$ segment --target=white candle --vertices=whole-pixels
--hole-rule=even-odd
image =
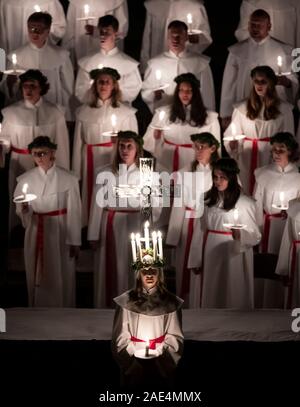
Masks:
[[[148,249],[150,248],[149,233],[149,223],[150,222],[146,221],[144,227],[144,232],[145,244],[145,248]]]
[[[283,57],[279,56],[277,58],[278,71],[278,75],[281,75],[282,71],[282,58]]]
[[[238,209],[236,209],[238,208],[234,209],[233,215],[234,219],[234,224],[237,224],[238,223],[239,213]]]
[[[22,188],[23,197],[25,197],[22,199],[26,199],[27,192],[28,188],[28,184],[26,183],[25,183]]]
[[[164,110],[163,110],[159,112],[159,120],[160,122],[163,121],[164,118],[166,113],[165,112]]]
[[[156,79],[158,81],[160,81],[162,77],[162,73],[160,69],[157,69],[155,73]]]
[[[136,239],[137,247],[139,253],[140,261],[142,261],[142,251],[140,238],[140,234],[136,234],[135,239]]]
[[[231,123],[231,127],[233,140],[235,140],[236,135],[237,131],[236,132],[236,127],[235,123]]]
[[[103,69],[103,64],[99,64],[98,67],[98,69]]]
[[[285,197],[284,192],[280,192],[279,197],[280,202],[280,206],[283,207],[284,205],[284,201]]]
[[[136,251],[136,246],[134,234],[133,232],[131,235],[131,242],[132,252],[133,262],[136,262],[137,258]]]
[[[189,13],[187,15],[188,31],[192,31],[192,24],[193,22],[192,15],[193,14]]]
[[[111,119],[112,129],[113,133],[116,133],[116,130],[117,118],[115,114],[113,114],[111,115]]]
[[[15,53],[11,55],[13,56],[12,57],[13,69],[15,70],[16,69],[17,61],[17,57]]]
[[[158,240],[158,256],[162,261],[163,257],[163,253],[162,240],[162,235],[160,231],[157,232]]]
[[[84,7],[84,13],[86,18],[88,18],[90,10],[90,6],[87,4],[85,4]]]
[[[39,5],[35,5],[34,8],[35,12],[41,12],[41,9]]]
[[[153,257],[154,261],[156,260],[157,248],[157,236],[156,232],[152,232],[152,241],[153,253]]]

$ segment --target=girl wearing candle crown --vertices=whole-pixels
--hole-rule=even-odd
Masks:
[[[270,161],[270,138],[276,133],[280,131],[294,133],[294,122],[292,110],[293,106],[280,100],[278,96],[275,88],[277,81],[275,73],[269,66],[258,66],[251,70],[251,76],[253,85],[248,99],[236,105],[232,117],[232,122],[235,126],[237,133],[246,137],[241,140],[225,141],[224,144],[229,155],[237,159],[241,171],[240,176],[243,187],[246,193],[252,194],[255,182],[254,175],[255,168],[268,164]],[[226,136],[232,136],[232,126],[228,126],[224,134]]]
[[[149,251],[142,251],[142,258],[136,250],[136,260],[133,264],[136,276],[135,287],[114,299],[116,306],[112,338],[112,348],[113,354],[121,369],[121,375],[122,385],[138,388],[142,385],[162,388],[166,385],[170,386],[173,380],[177,363],[181,357],[183,349],[183,336],[181,322],[181,310],[182,300],[167,290],[164,283],[162,248],[159,257],[157,251],[158,246],[154,243]]]
[[[96,69],[90,72],[90,76],[93,81],[91,87],[91,99],[89,104],[86,104],[79,108],[77,114],[73,152],[73,169],[82,182],[83,220],[83,226],[87,226],[93,188],[94,178],[94,172],[97,167],[100,168],[112,163],[114,153],[113,142],[115,137],[110,138],[102,135],[105,132],[114,131],[129,130],[137,132],[137,122],[135,114],[136,110],[121,103],[121,95],[119,87],[120,74],[114,69],[105,67],[101,69]]]
[[[255,173],[256,182],[254,196],[257,202],[259,224],[262,232],[261,251],[264,253],[270,253],[274,255],[278,255],[284,228],[286,221],[286,214],[285,209],[287,209],[289,201],[300,196],[300,175],[297,167],[295,163],[299,158],[298,149],[298,144],[292,134],[282,132],[274,135],[270,140],[273,163],[257,169]],[[264,307],[278,308],[283,306],[283,288],[280,282],[273,280],[259,278],[256,282],[256,291],[258,294],[256,297],[257,304]]]
[[[113,306],[113,297],[128,289],[128,268],[130,264],[130,255],[127,242],[130,230],[140,230],[140,196],[127,198],[120,196],[116,197],[113,187],[121,185],[139,186],[140,182],[139,159],[142,155],[143,140],[138,134],[131,131],[122,131],[118,134],[113,164],[102,168],[98,173],[91,203],[91,210],[88,229],[88,239],[96,251],[95,256],[95,267],[94,272],[95,278],[94,287],[95,291],[94,306],[100,308]]]
[[[198,268],[202,278],[201,295],[201,307],[216,308],[254,308],[253,246],[259,243],[261,237],[256,218],[256,208],[254,200],[242,193],[237,177],[239,170],[236,161],[230,158],[222,158],[213,164],[213,186],[205,195],[206,202],[204,215],[195,227],[190,253],[189,267]],[[236,223],[242,228],[237,229]]]
[[[216,112],[208,111],[203,104],[200,88],[200,83],[193,73],[186,73],[178,76],[174,79],[177,84],[174,94],[172,105],[163,106],[157,110],[144,136],[144,149],[150,152],[157,159],[157,171],[166,170],[170,173],[177,171],[192,162],[194,158],[194,153],[193,146],[190,139],[190,135],[197,132],[211,132],[215,138],[220,142],[220,128],[218,120],[218,116]],[[162,111],[166,111],[164,117],[160,120]],[[155,129],[151,126],[161,127],[161,129]]]
[[[204,200],[203,198],[204,192],[208,191],[212,185],[212,179],[211,166],[219,157],[218,153],[219,143],[212,134],[207,132],[190,135],[193,143],[193,149],[195,152],[195,160],[179,172],[181,176],[177,178],[177,182],[181,187],[183,194],[178,200],[174,199],[168,228],[167,243],[172,246],[176,246],[174,260],[174,264],[176,268],[176,291],[187,303],[189,307],[195,308],[200,306],[200,276],[190,272],[187,266],[190,246],[196,219],[202,215],[201,211]]]

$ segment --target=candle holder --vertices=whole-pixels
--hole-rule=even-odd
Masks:
[[[30,194],[26,193],[18,196],[14,197],[13,202],[16,203],[27,203],[32,201],[38,198],[37,197],[35,194]]]

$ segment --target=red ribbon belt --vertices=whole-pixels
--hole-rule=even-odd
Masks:
[[[209,233],[225,235],[232,235],[232,232],[219,230],[215,230],[207,229],[205,234],[202,249],[202,262],[204,266],[204,256],[207,239]],[[202,269],[201,278],[201,282],[200,301],[200,306],[202,306],[202,299],[203,287],[203,283],[204,267]]]
[[[44,217],[47,216],[58,216],[67,214],[67,209],[65,208],[63,209],[57,210],[43,213],[39,213],[35,212],[33,213],[38,217],[37,234],[36,242],[35,273],[35,281],[36,285],[39,285],[39,277],[41,276],[37,276],[37,265],[39,257],[40,257],[40,259],[41,269],[43,273],[44,261],[44,252],[43,254],[44,246]]]
[[[253,142],[252,143],[251,161],[250,174],[250,181],[249,179],[250,187],[250,194],[252,195],[255,183],[255,181],[254,172],[258,165],[258,142],[269,142],[270,138],[269,137],[263,138],[253,138],[245,137],[244,141],[245,140]]]
[[[87,144],[87,182],[88,202],[88,215],[90,212],[90,208],[92,195],[94,179],[94,162],[93,151],[93,147],[109,147],[113,146],[113,142],[105,142],[107,143],[91,144]]]
[[[292,243],[292,253],[291,270],[289,282],[288,287],[288,291],[287,308],[289,308],[290,309],[292,305],[293,287],[294,282],[294,278],[296,270],[297,250],[297,244],[300,244],[300,240],[294,240]]]
[[[29,155],[30,153],[28,149],[21,149],[16,147],[12,145],[11,146],[11,151],[12,151],[19,154]]]
[[[262,242],[261,245],[263,254],[268,252],[268,246],[270,230],[271,219],[274,218],[280,218],[282,217],[281,213],[273,214],[266,213],[264,212],[265,219],[264,220],[264,226]]]
[[[107,210],[106,237],[106,245],[105,249],[106,253],[105,264],[105,269],[106,299],[106,305],[109,307],[113,305],[113,298],[118,294],[117,289],[117,254],[115,244],[115,238],[114,234],[113,225],[114,217],[116,213],[121,213],[125,214],[136,213],[140,210],[124,210],[112,209],[108,208]]]
[[[167,144],[175,146],[175,149],[173,159],[173,172],[174,172],[178,171],[179,167],[179,147],[187,148],[191,148],[194,146],[191,144],[179,144],[171,142],[165,139],[164,142]]]
[[[191,217],[189,218],[187,236],[185,251],[183,269],[182,279],[181,292],[181,297],[183,297],[187,294],[189,293],[190,285],[190,275],[191,271],[187,268],[189,256],[191,243],[193,234],[194,226],[194,219],[195,218]],[[186,207],[185,210],[188,211],[193,211],[193,209],[191,208]]]
[[[154,339],[150,339],[149,342],[149,349],[154,350],[156,349],[156,344],[162,343],[164,341],[165,337],[165,335],[163,335],[159,337]],[[131,336],[131,341],[136,342],[147,342],[144,340],[140,339],[133,336]]]

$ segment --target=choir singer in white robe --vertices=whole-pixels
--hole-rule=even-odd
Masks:
[[[121,103],[121,93],[119,87],[119,82],[120,76],[116,69],[104,67],[105,68],[93,70],[90,74],[93,83],[91,89],[92,98],[91,102],[80,107],[77,113],[73,151],[73,158],[72,163],[73,169],[78,177],[82,180],[82,190],[83,212],[82,220],[85,227],[88,223],[88,216],[94,183],[94,169],[103,167],[113,162],[115,136],[110,138],[102,135],[105,132],[113,131],[129,130],[137,132],[138,128],[134,109]]]
[[[81,242],[81,205],[78,180],[73,174],[55,165],[55,151],[57,146],[46,136],[39,136],[28,147],[37,167],[28,171],[19,177],[17,186],[14,195],[16,197],[24,195],[25,201],[27,196],[24,192],[24,185],[27,184],[28,188],[27,192],[36,195],[36,199],[30,202],[17,204],[17,212],[21,219],[25,230],[24,253],[29,305],[39,307],[68,307],[75,306],[75,259],[78,255]]]
[[[175,88],[174,78],[180,74],[190,72],[194,74],[199,79],[203,101],[206,108],[213,111],[215,110],[215,97],[213,77],[209,64],[210,59],[203,55],[186,50],[186,42],[188,38],[188,27],[183,21],[173,20],[168,27],[168,34],[167,38],[168,50],[148,61],[141,93],[143,99],[147,104],[152,113],[157,107],[171,103]],[[158,89],[163,86],[167,86],[164,90]]]
[[[99,18],[98,26],[100,37],[99,44],[100,50],[96,53],[80,59],[78,63],[79,67],[75,88],[75,94],[79,101],[83,103],[88,100],[88,91],[90,87],[90,81],[89,72],[96,68],[107,67],[113,68],[117,70],[121,76],[120,83],[120,87],[122,94],[123,102],[131,103],[137,96],[142,86],[142,82],[138,68],[138,62],[133,59],[119,50],[116,44],[119,26],[118,20],[113,15],[107,15]]]

